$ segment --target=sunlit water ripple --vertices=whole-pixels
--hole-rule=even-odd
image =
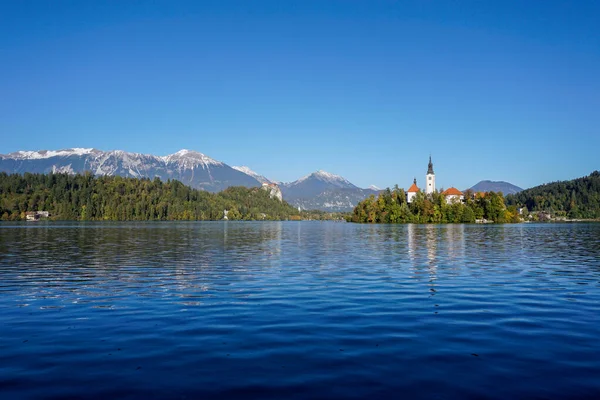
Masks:
[[[82,224],[68,223],[0,224],[0,395],[4,398],[345,398],[600,398],[600,224],[526,225],[426,225],[374,226],[326,222],[207,223]]]

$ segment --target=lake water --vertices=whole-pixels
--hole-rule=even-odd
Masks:
[[[428,225],[376,226],[329,222],[186,222],[182,223],[59,223],[0,224],[0,398],[372,398],[600,398],[600,224]]]

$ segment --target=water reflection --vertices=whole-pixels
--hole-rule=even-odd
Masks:
[[[450,225],[445,225],[445,230],[446,236],[443,242],[447,244],[448,254],[448,258],[452,261],[460,260],[464,257],[465,243],[465,239],[464,235],[465,225],[461,224],[454,224]]]
[[[92,386],[96,397],[225,397],[229,395],[255,393],[254,397],[395,398],[399,392],[411,398],[520,397],[580,397],[600,391],[600,347],[596,341],[600,333],[600,225],[416,225],[382,226],[313,222],[280,222],[250,223],[229,221],[204,223],[50,224],[21,225],[0,224],[0,307],[3,319],[0,329],[0,365],[5,366],[0,382],[7,398],[28,397],[83,397]]]

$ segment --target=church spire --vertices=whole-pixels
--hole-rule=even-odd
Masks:
[[[431,155],[430,154],[429,160],[428,169],[426,177],[426,188],[425,192],[426,194],[430,194],[435,192],[435,175],[433,169],[433,164],[431,159]]]
[[[433,168],[433,164],[431,159],[431,155],[430,154],[428,168],[427,174],[431,174],[433,175],[434,173]]]

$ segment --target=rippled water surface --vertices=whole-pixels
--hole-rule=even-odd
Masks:
[[[426,225],[374,226],[327,222],[214,223],[78,224],[0,224],[0,397],[5,398],[389,398],[600,398],[600,224],[479,226],[475,225]]]

